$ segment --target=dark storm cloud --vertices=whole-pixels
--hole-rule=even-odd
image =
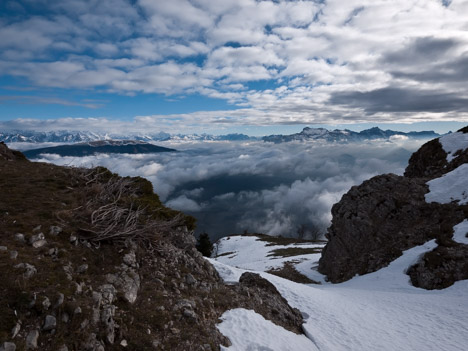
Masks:
[[[403,78],[421,82],[438,83],[449,83],[447,84],[460,83],[465,84],[468,79],[468,55],[463,55],[465,56],[458,57],[446,62],[434,64],[422,71],[421,70],[412,72],[397,71],[397,70],[391,72],[394,77],[399,78]]]
[[[418,67],[423,63],[430,63],[444,58],[450,55],[454,49],[458,47],[461,43],[460,41],[450,38],[446,39],[431,37],[426,37],[422,38],[417,38],[413,40],[403,48],[396,51],[393,51],[385,55],[381,61],[385,64],[389,64],[397,66],[402,66],[406,67],[408,65]]]
[[[370,115],[382,112],[429,112],[436,113],[457,111],[464,112],[468,112],[468,98],[459,95],[430,90],[420,90],[417,88],[398,88],[388,87],[365,92],[340,92],[332,94],[329,102],[332,104],[342,105],[351,108],[357,108],[362,109],[365,113]]]

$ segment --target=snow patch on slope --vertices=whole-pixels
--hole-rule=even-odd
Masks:
[[[454,202],[452,201],[457,201],[460,206],[468,203],[468,164],[465,163],[450,172],[445,174],[441,177],[427,182],[430,191],[425,196],[426,203],[435,202],[444,204]]]
[[[222,334],[227,335],[233,345],[229,347],[221,347],[222,350],[245,351],[251,350],[266,351],[272,350],[311,351],[318,350],[311,340],[302,335],[298,335],[285,329],[280,327],[253,311],[240,308],[227,311],[223,314],[221,318],[223,322],[218,324],[218,328]]]
[[[461,281],[446,289],[429,291],[411,286],[405,271],[423,255],[437,247],[433,239],[425,244],[407,250],[387,267],[373,273],[356,277],[349,281],[339,284],[306,285],[297,283],[263,272],[258,273],[274,284],[282,296],[286,298],[291,306],[297,308],[302,312],[305,321],[304,330],[308,338],[322,351],[357,350],[361,351],[388,350],[463,350],[468,343],[466,328],[468,324],[468,281]],[[228,266],[211,258],[210,260],[223,278],[231,283],[238,280],[244,270]],[[263,346],[257,337],[253,341],[251,350],[283,350],[280,347]],[[242,326],[245,320],[239,319],[235,328]],[[224,330],[223,334],[231,339],[231,332]],[[291,344],[286,350],[296,350],[295,345]],[[243,350],[249,350],[247,344],[243,344]]]
[[[465,219],[465,220],[452,228],[454,229],[453,239],[454,241],[463,244],[467,244],[468,246],[468,239],[466,235],[468,234],[468,219]]]
[[[292,257],[285,257],[271,256],[276,249],[300,248],[304,249],[311,248],[321,249],[325,246],[326,242],[316,243],[301,243],[286,245],[269,245],[269,242],[262,240],[255,236],[231,236],[220,239],[217,244],[216,251],[216,260],[225,264],[248,270],[265,271],[276,268],[280,268],[287,262],[293,260],[297,262],[313,260],[317,262],[320,257],[320,253],[314,254],[300,255]]]
[[[468,133],[456,132],[443,136],[438,139],[447,155],[447,162],[450,162],[457,157],[453,155],[459,150],[464,150],[468,148]]]

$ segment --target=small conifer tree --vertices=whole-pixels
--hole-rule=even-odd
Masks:
[[[211,256],[213,249],[213,243],[212,243],[208,234],[204,232],[205,233],[200,234],[200,235],[197,241],[196,247],[204,256],[209,257]]]

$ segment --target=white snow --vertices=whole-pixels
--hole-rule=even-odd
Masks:
[[[240,308],[227,311],[223,314],[221,318],[223,322],[217,326],[222,334],[228,335],[232,344],[229,348],[221,347],[222,350],[249,351],[267,351],[271,350],[294,351],[311,351],[318,350],[312,341],[303,335],[298,335],[285,329],[280,327],[253,311]]]
[[[468,164],[465,163],[452,171],[447,173],[440,177],[427,182],[430,191],[425,196],[426,202],[451,203],[449,202],[457,201],[460,206],[468,203]]]
[[[404,252],[402,256],[385,268],[373,273],[356,277],[347,282],[336,284],[324,283],[320,285],[308,285],[300,284],[263,272],[257,272],[273,283],[290,305],[299,309],[303,314],[305,320],[304,329],[307,336],[320,351],[356,350],[360,351],[389,350],[465,350],[468,343],[468,281],[461,281],[446,289],[429,291],[413,287],[405,272],[420,256],[436,247],[436,242],[432,240],[424,245],[418,246]],[[291,348],[282,348],[268,343],[262,335],[268,328],[263,332],[247,333],[249,340],[242,344],[237,344],[242,337],[235,329],[244,328],[253,330],[263,323],[249,315],[239,315],[234,328],[222,328],[222,333],[235,341],[228,350],[300,350],[294,346],[297,341],[291,341]],[[210,260],[223,278],[231,283],[237,281],[244,270],[226,265],[214,259]],[[266,264],[262,259],[260,252],[256,254],[251,250],[250,269],[254,262],[259,262],[259,268],[264,268]],[[307,260],[306,270],[318,263]],[[466,221],[456,226],[456,230],[467,225]],[[269,260],[263,256],[264,261]]]
[[[457,132],[448,134],[439,138],[439,140],[444,150],[447,154],[447,161],[450,162],[455,158],[454,154],[459,150],[464,150],[468,148],[468,133]]]
[[[326,242],[312,243],[302,243],[286,245],[269,245],[269,242],[260,240],[257,236],[231,236],[220,239],[217,244],[215,252],[217,256],[216,260],[225,264],[248,270],[256,270],[265,271],[276,268],[281,268],[285,262],[295,261],[296,263],[310,260],[317,261],[320,257],[320,253],[314,254],[303,255],[291,257],[280,257],[270,256],[274,250],[286,248],[323,248]]]
[[[464,244],[468,244],[468,239],[466,236],[468,233],[468,219],[465,219],[464,221],[455,226],[454,227],[453,241]]]

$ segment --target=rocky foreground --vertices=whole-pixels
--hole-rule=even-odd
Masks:
[[[194,247],[193,218],[164,207],[153,192],[151,183],[141,178],[122,178],[102,168],[90,169],[69,168],[27,161],[21,153],[9,149],[0,142],[0,301],[0,350],[147,350],[219,350],[221,345],[229,345],[230,341],[220,333],[216,326],[221,315],[227,310],[240,307],[253,310],[274,323],[296,333],[302,333],[302,317],[299,311],[290,307],[273,285],[256,274],[245,273],[237,285],[225,285],[214,268]]]
[[[408,269],[413,285],[427,289],[441,289],[450,286],[456,281],[468,278],[468,244],[454,240],[454,227],[468,218],[467,189],[468,172],[464,171],[468,162],[468,126],[457,132],[428,142],[412,155],[404,175],[384,174],[366,181],[361,185],[352,187],[332,209],[333,220],[327,234],[328,242],[323,251],[319,266],[319,272],[326,275],[330,281],[336,283],[348,280],[355,276],[377,271],[402,255],[403,251],[436,239],[437,247],[423,256],[418,262]],[[458,195],[442,200],[440,195],[428,197],[431,183],[444,183],[441,191]]]

